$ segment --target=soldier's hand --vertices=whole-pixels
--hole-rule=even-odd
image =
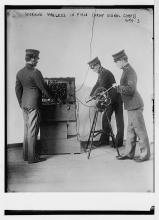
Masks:
[[[117,93],[122,93],[122,86],[118,85],[117,88]]]
[[[120,87],[120,85],[117,85],[116,83],[111,86],[115,89],[116,89],[116,92],[119,93],[121,92]]]
[[[112,85],[113,88],[116,88],[117,86],[116,82],[115,84],[114,82]]]

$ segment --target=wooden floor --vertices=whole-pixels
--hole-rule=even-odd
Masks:
[[[97,148],[92,151],[90,159],[88,161],[86,153],[43,156],[47,158],[46,161],[34,164],[29,164],[22,160],[22,148],[20,147],[9,148],[8,151],[7,174],[8,178],[7,179],[8,192],[153,192],[153,155],[150,160],[142,163],[136,163],[135,161],[131,160],[120,161],[115,158],[116,154],[116,150],[108,146],[102,146],[104,147]],[[120,151],[125,150],[120,148]]]

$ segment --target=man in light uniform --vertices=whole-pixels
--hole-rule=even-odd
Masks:
[[[118,159],[122,160],[129,159],[133,159],[137,162],[142,162],[150,159],[150,150],[149,141],[147,133],[143,116],[143,108],[144,106],[143,101],[138,91],[137,90],[137,76],[135,71],[132,67],[128,62],[128,58],[124,50],[122,50],[117,53],[113,55],[114,61],[119,68],[123,70],[123,72],[120,80],[120,84],[117,88],[117,90],[122,96],[123,101],[125,109],[127,110],[128,116],[127,138],[126,145],[126,154],[120,157],[119,155]],[[137,137],[139,138],[140,154],[140,156],[136,157],[135,156],[136,143]]]

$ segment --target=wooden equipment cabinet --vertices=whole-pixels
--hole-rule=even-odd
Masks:
[[[55,100],[51,102],[44,98],[43,97],[43,101],[41,115],[40,136],[41,148],[40,150],[41,154],[52,154],[75,153],[81,153],[80,143],[77,139],[77,128],[76,112],[75,89],[75,78],[46,78],[45,80],[52,91],[53,89],[52,84],[59,84],[59,90],[56,95],[61,92],[60,87],[60,83],[64,83],[66,91],[63,92],[63,99],[61,95],[61,103],[56,103]]]

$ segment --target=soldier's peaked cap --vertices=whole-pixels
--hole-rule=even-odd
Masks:
[[[97,65],[100,64],[101,64],[101,63],[98,57],[95,57],[94,59],[88,62],[88,65],[92,68]]]
[[[123,58],[127,58],[127,56],[124,50],[122,50],[117,53],[112,55],[112,56],[114,60],[114,62],[115,62]]]
[[[40,51],[33,49],[26,49],[26,56],[29,55],[27,56],[33,55],[31,56],[35,57],[39,58],[39,55]]]

